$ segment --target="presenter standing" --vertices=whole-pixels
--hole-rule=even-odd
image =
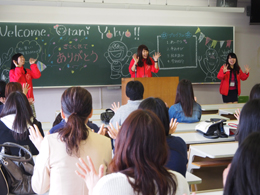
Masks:
[[[238,96],[240,95],[241,91],[241,87],[240,80],[244,81],[245,80],[249,77],[249,71],[250,69],[248,65],[244,65],[245,70],[245,74],[241,69],[239,65],[237,57],[235,53],[229,53],[226,60],[226,64],[223,65],[220,70],[217,76],[217,78],[221,80],[220,89],[219,88],[221,95],[222,93],[223,102],[226,103],[237,103],[238,101]]]
[[[22,86],[22,87],[26,86],[28,89],[27,95],[26,95],[29,101],[33,111],[33,114],[36,118],[36,114],[34,105],[34,101],[33,88],[32,79],[36,79],[40,78],[41,74],[41,73],[38,68],[36,63],[36,59],[30,58],[29,61],[30,65],[30,69],[28,69],[24,68],[25,60],[24,56],[20,53],[18,53],[12,56],[11,65],[9,74],[9,78],[10,82],[19,82]]]
[[[153,60],[149,55],[149,51],[146,45],[140,45],[137,50],[137,54],[134,54],[129,66],[129,71],[131,75],[132,78],[139,77],[152,77],[152,72],[157,73],[159,70],[158,64],[158,60],[161,55],[159,52],[155,52],[154,56],[153,54]]]

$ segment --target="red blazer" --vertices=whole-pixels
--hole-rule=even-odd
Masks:
[[[27,72],[26,75],[23,67],[16,67],[15,69],[11,69],[9,73],[9,78],[10,82],[17,82],[21,83],[22,86],[24,83],[28,83],[30,88],[28,91],[27,96],[27,98],[33,98],[34,101],[33,88],[32,79],[36,79],[40,78],[41,74],[41,73],[38,68],[36,64],[31,64],[30,69],[26,69]]]
[[[145,66],[141,67],[137,66],[137,75],[136,77],[152,77],[152,72],[157,73],[159,70],[159,66],[157,70],[155,67],[155,64],[152,58],[150,58],[152,63],[152,65],[147,65],[146,62],[145,58],[143,61],[144,65]],[[136,72],[131,70],[131,69],[134,63],[134,59],[132,59],[129,66],[129,71],[131,75],[131,78],[135,78],[135,73]]]
[[[217,78],[221,80],[221,82],[219,90],[221,94],[227,96],[229,91],[229,87],[230,83],[229,85],[230,77],[230,71],[228,71],[225,73],[223,73],[223,70],[224,66],[222,66],[217,76]],[[249,72],[248,74],[244,73],[243,72],[240,68],[239,74],[236,74],[237,82],[238,95],[242,94],[241,93],[241,88],[240,79],[244,81],[245,80],[249,77]]]

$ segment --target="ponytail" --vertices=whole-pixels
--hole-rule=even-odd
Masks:
[[[85,120],[76,113],[74,113],[69,116],[68,120],[65,125],[61,132],[60,130],[59,133],[60,138],[61,136],[62,141],[66,143],[66,150],[69,155],[72,155],[73,153],[78,154],[80,142],[82,140],[86,140],[89,134],[87,126],[85,124]]]
[[[79,156],[79,152],[80,142],[87,139],[89,134],[88,127],[87,129],[86,123],[92,111],[92,97],[90,93],[86,89],[79,87],[71,87],[64,91],[61,100],[61,107],[64,114],[67,119],[65,126],[59,130],[59,136],[61,140],[66,143],[66,149],[67,153],[71,156],[74,154]]]

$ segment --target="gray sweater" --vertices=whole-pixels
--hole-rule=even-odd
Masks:
[[[131,101],[133,100],[128,100],[128,103],[124,105],[123,105],[118,109],[113,117],[110,121],[113,125],[115,128],[116,126],[116,122],[118,122],[119,126],[121,126],[125,120],[129,115],[132,111],[137,110],[139,105],[142,101],[143,100],[139,100]]]

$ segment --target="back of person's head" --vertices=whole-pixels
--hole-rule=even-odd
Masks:
[[[15,61],[17,62],[19,57],[23,55],[24,54],[18,53],[17,53],[12,56],[12,57],[10,69],[15,69],[16,67],[16,65],[12,62]]]
[[[244,105],[241,111],[240,116],[238,128],[238,133],[237,133],[239,144],[241,144],[244,139],[251,133],[257,131],[259,131],[260,132],[260,99],[253,99],[255,100],[251,100]]]
[[[10,95],[9,94],[15,91],[23,92],[22,87],[22,85],[20,83],[16,82],[10,82],[8,83],[7,83],[5,91],[5,96],[6,98]]]
[[[256,99],[260,99],[260,83],[256,84],[255,84],[251,90],[249,99],[251,100]]]
[[[27,98],[22,92],[17,91],[10,93],[6,100],[5,104],[1,113],[0,118],[4,117],[8,115],[14,114],[15,118],[13,124],[13,130],[12,132],[14,136],[15,140],[24,140],[28,135],[28,133],[27,124],[32,125],[32,121],[33,113]]]
[[[126,96],[130,98],[130,100],[139,100],[143,99],[144,88],[142,83],[139,81],[129,81],[126,86]]]
[[[72,87],[67,89],[66,89],[62,95],[61,100],[61,109],[64,114],[67,121],[66,122],[65,127],[59,130],[59,135],[61,140],[65,142],[66,146],[67,153],[70,155],[74,154],[78,156],[79,146],[81,141],[87,139],[89,133],[86,124],[88,119],[91,115],[92,111],[92,97],[90,93],[85,89],[81,87]]]
[[[147,98],[141,102],[138,108],[141,109],[146,109],[150,110],[156,114],[161,121],[164,127],[165,133],[167,137],[169,134],[169,115],[168,110],[164,102],[160,98],[156,98],[150,97],[148,98]]]
[[[260,132],[253,132],[243,141],[237,150],[233,158],[224,189],[224,195],[258,195],[260,191],[260,177],[259,179],[260,171],[260,157],[259,159],[260,153]]]
[[[0,97],[5,97],[5,92],[6,82],[2,80],[0,80]]]
[[[168,152],[164,128],[159,118],[152,112],[148,110],[139,110],[133,111],[123,123],[117,137],[115,147],[115,155],[109,166],[109,172],[120,172],[126,175],[130,184],[136,192],[139,192],[144,195],[153,194],[158,189],[159,195],[171,194],[175,194],[176,190],[176,184],[173,179],[174,175],[170,174],[164,167],[168,156]],[[129,177],[134,178],[134,182],[130,180]]]
[[[175,102],[175,104],[180,103],[182,107],[184,113],[186,117],[191,117],[193,113],[194,95],[192,84],[189,80],[185,79],[182,79],[179,83],[177,87],[176,97]]]

